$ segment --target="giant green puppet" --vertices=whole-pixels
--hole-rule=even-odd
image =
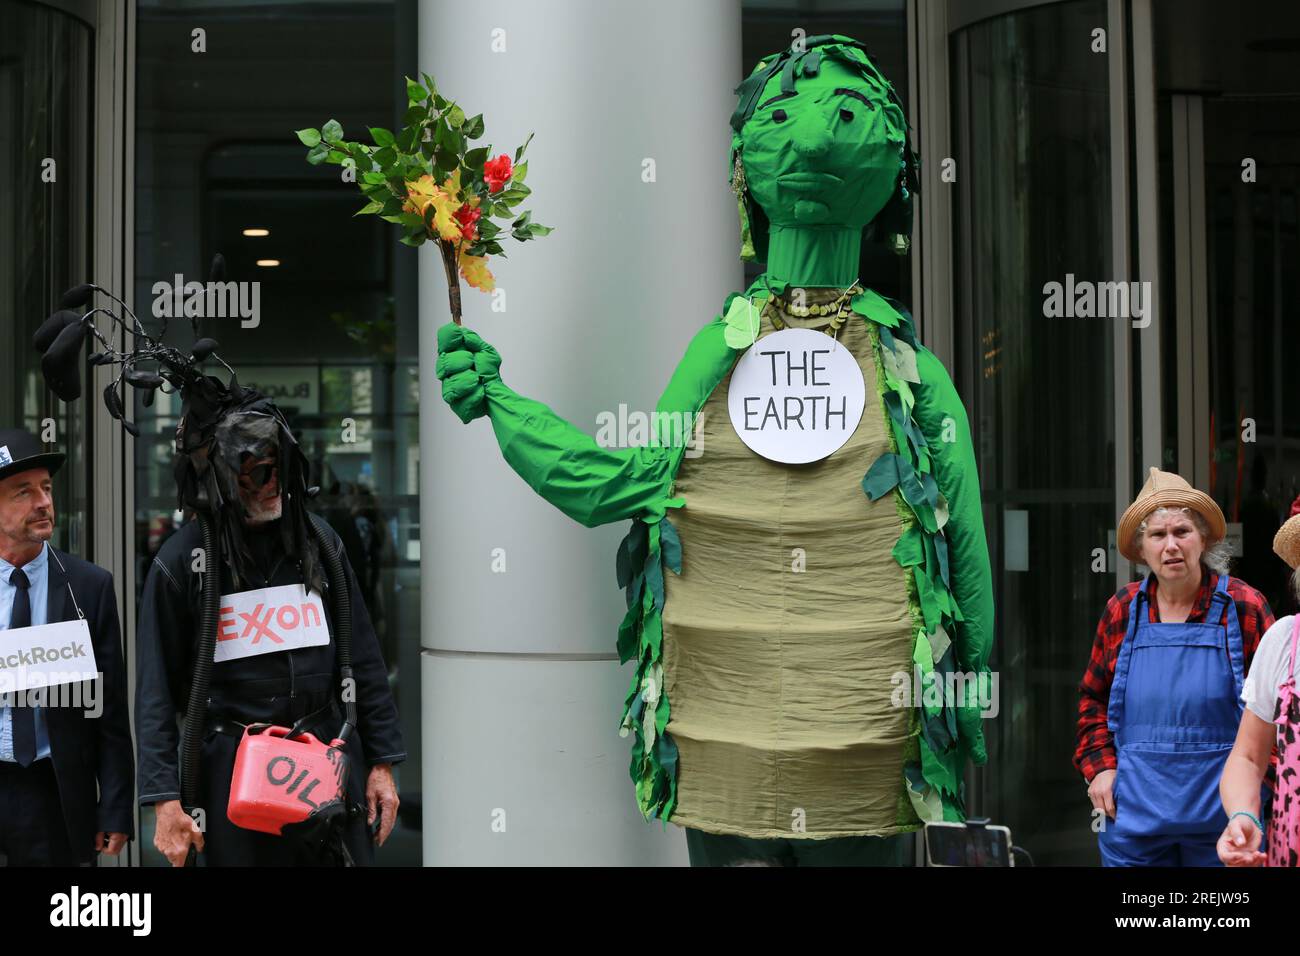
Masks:
[[[986,675],[993,629],[991,578],[974,456],[965,411],[940,361],[919,343],[907,311],[859,283],[863,241],[905,247],[915,166],[898,97],[858,42],[828,35],[764,59],[739,88],[730,168],[742,219],[742,256],[766,263],[766,272],[694,336],[659,402],[656,424],[692,420],[698,453],[686,454],[689,435],[657,433],[649,447],[608,448],[501,381],[499,353],[473,332],[450,323],[439,330],[437,371],[445,399],[464,422],[487,415],[506,461],[537,493],[586,527],[632,519],[616,563],[629,605],[616,639],[621,660],[636,664],[622,719],[622,733],[632,739],[631,773],[642,814],[709,834],[762,841],[886,837],[915,830],[925,821],[964,819],[963,769],[986,760],[978,695],[926,694]],[[850,356],[861,374],[866,405],[856,426],[832,454],[804,464],[773,460],[754,451],[741,433],[766,412],[772,429],[816,428],[812,416],[793,423],[759,401],[740,419],[728,408],[744,355],[762,355],[765,340],[787,330],[811,330],[821,358]]]

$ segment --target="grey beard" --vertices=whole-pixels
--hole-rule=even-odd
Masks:
[[[278,497],[269,505],[263,505],[259,503],[244,502],[245,518],[246,523],[250,525],[259,525],[280,519],[282,515],[282,498]]]

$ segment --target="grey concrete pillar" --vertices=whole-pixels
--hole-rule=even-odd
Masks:
[[[508,259],[491,263],[507,309],[494,313],[490,297],[466,287],[465,323],[499,348],[504,381],[594,436],[601,411],[651,411],[693,333],[720,311],[726,293],[742,288],[736,208],[726,182],[732,90],[742,77],[739,0],[663,0],[651,6],[625,0],[504,0],[492,4],[420,3],[420,63],[470,115],[483,112],[493,153],[510,152],[530,133],[527,209],[556,232],[526,245],[504,238]],[[487,421],[463,425],[442,403],[434,371],[436,329],[448,319],[444,274],[433,247],[420,249],[421,500],[424,859],[431,864],[684,864],[683,831],[641,820],[628,771],[631,743],[616,733],[631,670],[618,665],[613,645],[625,605],[615,583],[614,554],[626,524],[588,531],[550,507],[504,464]],[[493,570],[494,552],[505,559],[505,571]]]

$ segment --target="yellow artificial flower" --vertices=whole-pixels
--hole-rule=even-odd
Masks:
[[[435,210],[433,226],[438,237],[452,242],[461,238],[460,228],[453,215],[462,204],[456,197],[460,190],[458,169],[444,186],[437,185],[428,173],[406,184],[408,199],[406,206],[408,210],[424,216],[431,205]],[[446,187],[451,186],[450,192]]]
[[[433,193],[439,190],[431,175],[426,174],[417,179],[406,182],[407,201],[404,207],[408,212],[420,212],[432,201]]]
[[[461,199],[460,169],[458,166],[442,187],[457,204],[459,206]]]
[[[485,292],[492,292],[495,287],[494,278],[487,267],[487,257],[469,255],[462,253],[460,257],[460,273],[471,286]]]

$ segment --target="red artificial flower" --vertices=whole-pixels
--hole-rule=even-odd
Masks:
[[[491,193],[499,192],[512,175],[512,164],[508,154],[502,154],[494,159],[488,160],[484,166],[484,180],[488,185]]]
[[[460,226],[462,237],[466,243],[473,244],[477,239],[477,224],[481,216],[481,209],[465,204],[455,211],[454,217]]]

